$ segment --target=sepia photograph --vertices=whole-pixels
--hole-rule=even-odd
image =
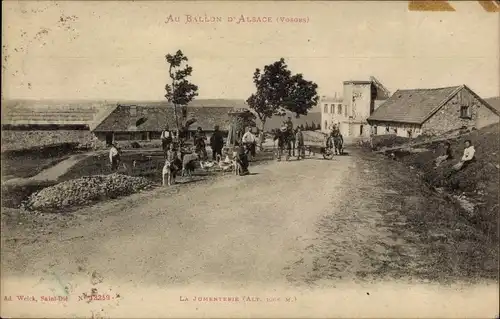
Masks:
[[[1,318],[499,318],[500,48],[500,1],[50,1],[8,0],[2,2],[1,179]]]

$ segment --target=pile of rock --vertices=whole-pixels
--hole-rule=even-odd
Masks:
[[[87,205],[95,201],[114,198],[121,196],[129,195],[151,186],[151,181],[145,178],[139,177],[134,177],[118,174],[112,174],[108,175],[98,175],[85,177],[60,183],[56,185],[45,188],[38,192],[32,194],[24,204],[24,208],[33,211],[65,212],[60,209]]]

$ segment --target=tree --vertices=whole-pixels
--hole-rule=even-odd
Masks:
[[[256,92],[251,95],[247,100],[249,106],[257,115],[261,122],[261,129],[264,130],[266,121],[274,115],[285,116],[287,110],[293,112],[298,117],[301,115],[306,115],[309,109],[316,105],[319,98],[316,92],[317,86],[315,83],[305,80],[301,74],[292,75],[292,74],[282,57],[280,60],[265,66],[263,71],[257,68],[253,76],[253,81],[256,87]]]
[[[198,94],[198,87],[187,80],[187,77],[191,76],[193,70],[191,66],[187,65],[188,59],[182,52],[180,49],[174,55],[168,54],[166,56],[166,60],[169,65],[169,76],[171,80],[171,84],[167,84],[165,87],[166,92],[165,96],[169,102],[173,104],[176,124],[176,129],[180,129],[178,112],[177,111],[178,106],[182,106],[182,115],[183,121],[182,128],[188,123],[184,123],[187,116],[187,106]]]
[[[291,73],[288,69],[284,59],[282,57],[280,60],[264,67],[263,73],[258,67],[253,76],[253,81],[256,87],[256,92],[251,95],[247,100],[249,107],[254,111],[261,122],[261,130],[265,129],[266,121],[274,115],[281,115],[283,112],[282,107],[285,98],[288,92],[288,87]]]
[[[301,115],[307,115],[308,111],[316,105],[317,105],[319,98],[317,91],[318,85],[312,81],[308,81],[304,79],[302,74],[297,74],[292,76],[290,80],[288,96],[285,99],[284,107],[289,111],[294,112],[297,118]]]

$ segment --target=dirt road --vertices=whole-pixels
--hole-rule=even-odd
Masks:
[[[323,216],[334,211],[339,197],[344,195],[341,189],[352,162],[348,156],[331,161],[317,160],[282,162],[256,167],[251,171],[254,175],[242,177],[226,176],[214,182],[195,184],[174,194],[166,190],[157,190],[149,194],[149,198],[137,202],[125,212],[115,203],[87,209],[88,213],[100,216],[98,221],[82,224],[82,228],[67,230],[61,237],[77,239],[62,242],[55,240],[33,249],[29,254],[16,253],[15,271],[20,270],[19,261],[24,259],[25,273],[36,274],[40,269],[53,271],[60,274],[73,273],[78,274],[78,269],[93,269],[107,277],[138,276],[129,279],[162,284],[175,283],[209,282],[242,283],[249,281],[255,282],[284,281],[292,274],[285,268],[303,260],[303,252],[313,241],[316,236],[316,222]],[[293,274],[308,270],[313,265],[304,265]],[[345,211],[338,214],[349,214]]]
[[[7,240],[2,249],[2,266],[3,278],[39,278],[46,282],[58,282],[59,289],[75,291],[75,284],[64,284],[86,281],[95,285],[105,283],[119,283],[142,287],[214,286],[223,289],[234,289],[252,286],[297,287],[332,287],[340,283],[388,277],[402,281],[422,272],[431,273],[433,260],[425,256],[426,251],[415,242],[407,239],[413,234],[399,235],[392,230],[406,222],[403,217],[381,205],[390,197],[397,195],[404,199],[393,201],[396,206],[403,201],[416,201],[415,196],[404,196],[373,169],[370,163],[355,156],[342,156],[330,161],[317,159],[302,161],[278,162],[252,167],[250,176],[240,177],[228,175],[215,180],[166,189],[157,189],[81,210],[71,228],[60,231],[54,229],[51,234],[39,234],[38,240],[20,245]]]

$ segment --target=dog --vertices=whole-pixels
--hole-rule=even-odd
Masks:
[[[233,164],[233,171],[234,175],[240,175],[242,170],[241,166],[238,160],[238,154],[235,150],[233,153],[232,166]]]
[[[196,167],[196,162],[200,160],[200,155],[195,153],[191,154],[185,154],[182,160],[182,171],[181,175],[184,177],[185,176],[192,177],[192,173],[193,173]]]
[[[170,186],[175,182],[173,175],[172,169],[170,161],[166,160],[162,170],[162,185],[165,186],[167,185]]]

